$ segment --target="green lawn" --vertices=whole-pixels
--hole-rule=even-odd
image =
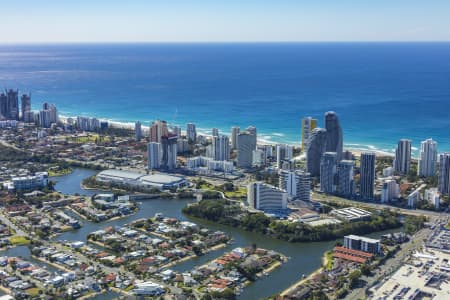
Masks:
[[[58,170],[52,170],[50,169],[46,172],[48,172],[49,177],[59,176],[66,175],[70,174],[72,171],[71,167],[66,169]]]
[[[84,144],[87,143],[95,143],[96,141],[100,142],[106,142],[110,140],[110,137],[108,136],[101,136],[97,134],[91,134],[93,135],[74,137],[68,137],[67,140],[69,142]]]
[[[26,293],[32,297],[34,297],[38,296],[40,291],[42,292],[39,288],[35,287],[33,288],[28,289],[27,288]]]
[[[224,193],[227,198],[232,198],[230,199],[237,198],[246,198],[247,196],[247,189],[243,187],[242,187],[235,191],[228,191]]]
[[[208,183],[203,183],[200,185],[200,189],[207,190],[213,189],[214,187],[214,186]]]
[[[30,244],[30,240],[27,237],[23,236],[15,235],[9,238],[11,244],[16,245],[26,245]]]
[[[325,269],[327,270],[331,270],[333,267],[333,253],[330,251],[326,253],[326,262]]]

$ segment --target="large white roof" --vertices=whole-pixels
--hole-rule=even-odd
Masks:
[[[144,176],[140,178],[140,181],[145,182],[147,182],[157,184],[171,184],[179,182],[184,180],[184,178],[182,177],[171,175],[162,174],[158,173],[159,174],[152,174]]]
[[[117,170],[111,169],[109,170],[105,170],[99,173],[98,175],[103,176],[113,177],[120,178],[136,180],[143,176],[145,174],[136,173],[136,172]]]

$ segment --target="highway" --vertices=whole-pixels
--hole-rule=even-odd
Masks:
[[[424,210],[412,209],[401,208],[385,204],[369,202],[365,202],[336,197],[337,196],[333,196],[312,192],[312,199],[319,202],[326,203],[334,203],[342,205],[357,206],[364,208],[365,207],[373,209],[388,209],[405,215],[422,216],[437,218],[441,217],[447,213]]]

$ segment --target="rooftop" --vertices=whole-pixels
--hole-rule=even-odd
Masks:
[[[118,170],[111,169],[109,170],[105,170],[99,173],[98,175],[103,176],[114,177],[123,178],[127,179],[136,180],[143,176],[143,174],[138,173],[134,172]]]

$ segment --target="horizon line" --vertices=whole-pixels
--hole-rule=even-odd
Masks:
[[[23,41],[0,41],[0,46],[23,45],[103,45],[101,44],[109,45],[118,45],[135,44],[139,45],[152,44],[410,44],[414,43],[419,44],[441,44],[450,43],[450,40],[408,40],[402,41],[380,40],[362,40],[358,41],[346,40],[331,40],[327,41],[322,41],[38,41],[25,42]]]

